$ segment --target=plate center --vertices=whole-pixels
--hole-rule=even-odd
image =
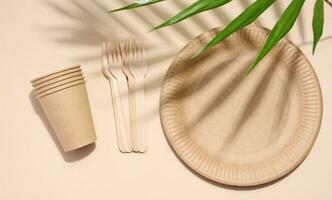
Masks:
[[[257,164],[280,153],[290,142],[295,134],[300,122],[301,96],[292,72],[285,65],[277,52],[271,52],[248,77],[245,72],[257,55],[257,50],[233,47],[231,50],[222,48],[214,51],[208,59],[188,64],[191,70],[184,83],[184,96],[181,101],[183,120],[189,136],[198,147],[210,155],[218,158],[224,162],[234,164]]]

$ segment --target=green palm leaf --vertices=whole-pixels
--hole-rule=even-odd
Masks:
[[[247,71],[248,75],[257,65],[268,53],[279,41],[282,38],[288,33],[293,26],[300,12],[305,1],[306,0],[292,0],[292,1],[285,11],[283,13],[279,20],[274,27],[271,32],[258,56],[257,56],[255,61]]]
[[[136,8],[152,4],[158,3],[162,1],[166,1],[164,0],[140,0],[140,1],[138,0],[137,2],[130,4],[124,7],[109,11],[109,13],[110,13],[123,10],[127,10]]]
[[[312,25],[314,38],[313,45],[313,49],[312,53],[314,54],[316,47],[321,37],[323,32],[324,20],[324,0],[316,0],[315,6],[314,7],[314,11]]]
[[[169,19],[160,25],[152,29],[154,30],[158,29],[175,24],[186,19],[187,18],[202,12],[219,7],[224,5],[228,3],[233,0],[199,0],[189,6],[173,17]]]
[[[252,65],[246,70],[248,75],[270,51],[290,30],[293,26],[304,4],[305,0],[292,0],[291,2],[278,21],[272,30],[265,43]],[[197,57],[222,41],[232,34],[248,25],[254,21],[268,8],[277,0],[256,0],[247,8],[212,39],[209,43],[194,54],[193,58]],[[202,12],[222,6],[233,0],[196,0],[194,3],[187,7],[177,14],[158,26],[152,29],[153,30],[159,29],[171,25],[175,24]],[[332,4],[330,0],[316,0],[312,24],[314,38],[313,45],[313,54],[314,52],[323,32],[324,20],[324,2],[332,7]],[[137,0],[136,2],[121,8],[110,11],[109,12],[132,9],[160,2],[166,0]]]
[[[233,33],[246,26],[253,22],[256,19],[269,7],[277,0],[257,0],[252,4],[236,18],[228,25],[214,38],[204,47],[194,54],[193,58],[194,58],[201,54],[206,52],[206,51],[220,42],[229,36]]]

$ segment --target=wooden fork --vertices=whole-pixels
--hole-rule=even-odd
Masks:
[[[119,47],[117,43],[110,41],[102,44],[102,70],[104,75],[109,81],[111,89],[112,98],[115,120],[117,136],[119,150],[124,153],[128,153],[132,151],[131,144],[131,140],[129,126],[129,112],[126,108],[125,102],[128,101],[128,97],[126,100],[125,95],[128,94],[128,90],[126,78],[125,74],[122,72],[121,61],[119,53]]]

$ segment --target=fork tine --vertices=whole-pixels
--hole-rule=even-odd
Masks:
[[[109,77],[106,70],[107,70],[108,62],[107,55],[105,51],[106,51],[106,44],[104,41],[102,44],[102,59],[101,57],[102,63],[101,61],[102,65],[102,71],[104,75],[108,78],[109,78]]]
[[[131,40],[130,42],[130,46],[129,53],[132,61],[133,60],[134,62],[135,56],[135,52],[136,50],[135,49],[134,40]]]
[[[122,57],[121,46],[119,42],[117,45],[117,52],[118,50],[117,55],[120,63],[121,61],[122,63]]]
[[[117,63],[119,63],[120,59],[119,61],[120,57],[119,59],[118,44],[118,43],[114,42],[113,46],[114,44],[114,52],[115,58]]]
[[[112,62],[114,61],[113,54],[112,42],[110,41],[107,42],[108,46],[107,44],[107,49],[108,53],[109,61]]]
[[[120,63],[119,51],[118,44],[119,43],[114,43],[114,52],[117,63]]]
[[[133,40],[130,41],[130,46],[129,53],[131,56],[131,60],[135,61],[135,54],[136,52],[135,41]]]
[[[136,40],[135,44],[136,50],[136,58],[135,56],[136,61],[139,61],[140,47],[140,42]]]
[[[111,43],[110,50],[111,50],[110,54],[112,55],[112,61],[113,63],[117,63],[117,59],[115,46],[115,42],[113,41],[109,42]]]
[[[148,54],[147,56],[147,50],[145,45],[146,44],[142,42],[142,60],[145,62],[147,62],[148,57],[147,59]]]
[[[133,40],[132,39],[131,44],[129,51],[130,55],[131,53],[132,58],[131,58],[134,62],[135,58],[136,49],[135,44],[135,40]]]
[[[121,43],[121,48],[122,60],[124,63],[128,63],[128,56],[129,56],[128,52],[129,46],[128,48],[129,42],[129,40],[126,40]]]
[[[137,41],[137,60],[140,61],[141,60],[142,46],[142,42],[141,41]]]
[[[118,45],[116,42],[115,44],[113,43],[114,56],[115,58],[116,63],[119,63],[119,54]]]
[[[143,48],[142,43],[142,42],[139,43],[138,56],[138,60],[141,61],[142,61]]]
[[[108,62],[107,69],[110,74],[112,74],[111,71],[111,64],[109,63],[113,62],[112,54],[110,45],[112,44],[108,41],[106,43],[106,54]]]
[[[146,50],[144,46],[144,44],[142,41],[141,46],[141,60],[144,60],[142,61],[146,60]]]

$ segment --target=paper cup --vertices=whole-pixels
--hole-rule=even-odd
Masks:
[[[52,79],[60,77],[64,75],[70,74],[76,72],[81,72],[81,70],[80,65],[74,65],[76,66],[72,66],[64,68],[61,70],[56,71],[52,73],[50,73],[35,79],[31,81],[31,82],[33,86],[37,86],[39,84]]]
[[[41,90],[34,91],[35,98],[38,100],[48,120],[56,134],[57,137],[65,152],[71,151],[95,142],[96,140],[96,136],[93,122],[88,97],[84,77],[82,77],[76,80],[72,78],[66,79],[59,85],[60,81],[48,84],[44,87],[38,88]],[[54,72],[50,75],[53,76]]]

